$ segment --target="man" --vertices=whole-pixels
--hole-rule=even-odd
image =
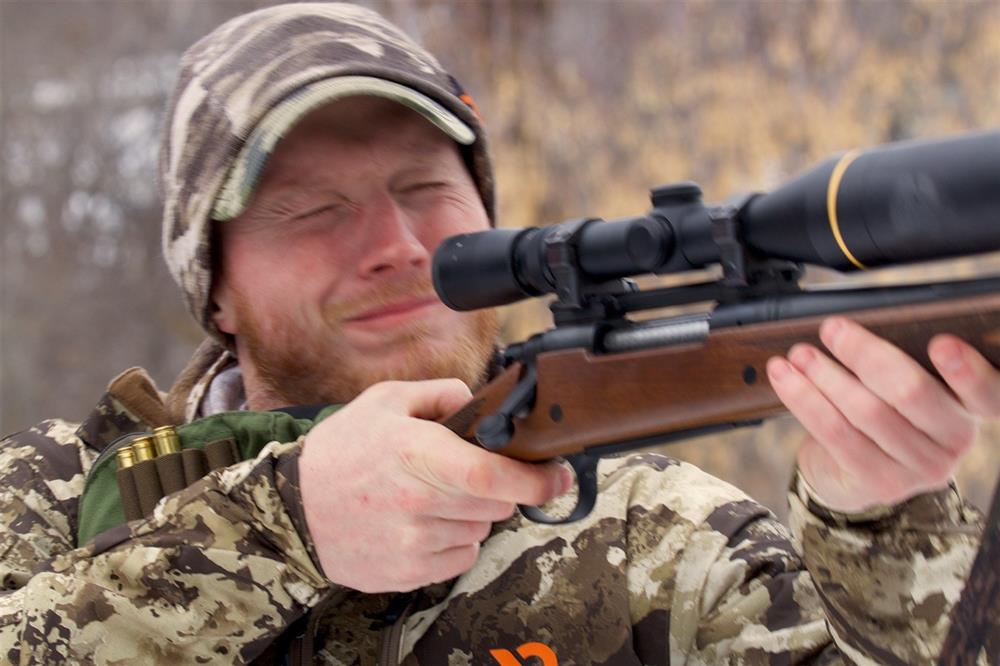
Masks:
[[[978,515],[963,506],[947,480],[976,432],[971,412],[995,415],[1000,378],[980,356],[952,336],[935,339],[930,355],[964,405],[900,352],[844,319],[827,320],[821,337],[838,361],[805,344],[767,366],[774,388],[811,434],[800,455],[791,508],[801,560],[781,524],[739,491],[682,463],[650,454],[603,463],[598,506],[584,521],[557,527],[532,524],[515,515],[515,504],[541,504],[564,493],[572,481],[562,467],[523,464],[469,445],[434,422],[458,409],[489,374],[497,330],[492,313],[455,314],[438,303],[429,285],[430,253],[449,234],[488,229],[493,217],[492,175],[483,129],[470,98],[433,58],[379,16],[348,4],[297,4],[260,10],[227,23],[189,49],[168,112],[161,160],[165,254],[193,313],[212,336],[163,400],[139,369],[121,375],[82,425],[53,420],[7,439],[0,450],[1,576],[8,592],[0,599],[0,653],[12,662],[260,662],[516,664],[535,656],[544,664],[840,661],[914,663],[934,657],[976,547]],[[76,544],[79,498],[96,455],[120,434],[196,420],[231,409],[263,410],[316,403],[347,403],[297,442],[272,442],[255,458],[215,472],[161,502],[151,516]]]

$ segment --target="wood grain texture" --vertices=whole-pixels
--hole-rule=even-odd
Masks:
[[[784,353],[798,341],[819,344],[818,331],[822,316],[714,330],[706,341],[611,355],[596,355],[580,348],[541,354],[537,360],[539,378],[535,406],[527,416],[515,419],[516,434],[502,453],[519,459],[536,461],[567,455],[594,446],[667,434],[708,425],[763,418],[785,411],[766,378],[765,363],[770,357]],[[865,310],[845,314],[880,336],[890,340],[935,375],[925,348],[936,333],[951,332],[970,342],[996,365],[1000,366],[1000,295],[989,295],[901,307]],[[495,411],[516,383],[522,368],[515,363],[476,395],[473,402],[451,419],[451,428],[472,442],[477,421]]]

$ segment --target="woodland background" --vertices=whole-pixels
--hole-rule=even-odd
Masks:
[[[374,0],[363,3],[382,12],[425,45],[465,84],[485,114],[497,161],[500,219],[503,226],[540,225],[588,214],[609,218],[644,212],[651,186],[678,180],[697,180],[711,202],[741,191],[766,190],[837,151],[915,137],[934,136],[1000,126],[1000,3],[956,0],[771,2],[524,0],[507,2]],[[273,3],[240,0],[0,0],[0,432],[11,433],[46,417],[82,418],[112,376],[132,364],[145,366],[165,389],[202,337],[184,310],[159,255],[159,207],[155,173],[160,114],[183,50],[226,18]],[[754,429],[673,446],[668,450],[743,488],[781,514],[799,428],[787,417]],[[982,507],[1000,469],[1000,429],[991,423],[959,476],[965,492]],[[866,281],[996,272],[1000,259],[988,258],[867,275]],[[529,303],[504,310],[505,335],[511,342],[549,325],[545,305]],[[810,272],[816,282],[845,279],[825,271]]]

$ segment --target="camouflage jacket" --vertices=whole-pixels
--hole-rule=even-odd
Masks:
[[[515,517],[495,527],[473,569],[455,580],[407,594],[364,594],[334,585],[323,576],[306,528],[296,483],[300,442],[272,443],[256,458],[224,469],[161,501],[151,518],[109,530],[86,544],[75,543],[78,500],[86,473],[100,449],[119,434],[192,418],[210,378],[224,364],[218,350],[203,349],[164,402],[143,371],[134,368],[115,380],[93,413],[81,423],[51,420],[5,439],[0,447],[0,581],[0,658],[15,663],[224,663],[296,659],[302,647],[322,664],[602,664],[923,663],[936,656],[977,545],[979,516],[950,491],[919,497],[876,519],[847,525],[791,492],[793,539],[769,512],[734,488],[682,462],[651,454],[602,462],[599,501],[589,518],[566,526],[543,526]]]

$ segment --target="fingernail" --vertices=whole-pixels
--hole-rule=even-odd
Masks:
[[[821,324],[820,333],[821,340],[829,347],[832,346],[845,328],[845,324],[842,318],[833,317],[827,319]]]
[[[950,373],[955,373],[962,369],[963,363],[961,351],[957,343],[952,340],[945,339],[939,341],[934,345],[932,359],[936,366],[943,371]]]
[[[788,363],[783,358],[777,357],[772,357],[767,363],[766,367],[768,375],[772,382],[781,381],[788,375],[789,371]]]

